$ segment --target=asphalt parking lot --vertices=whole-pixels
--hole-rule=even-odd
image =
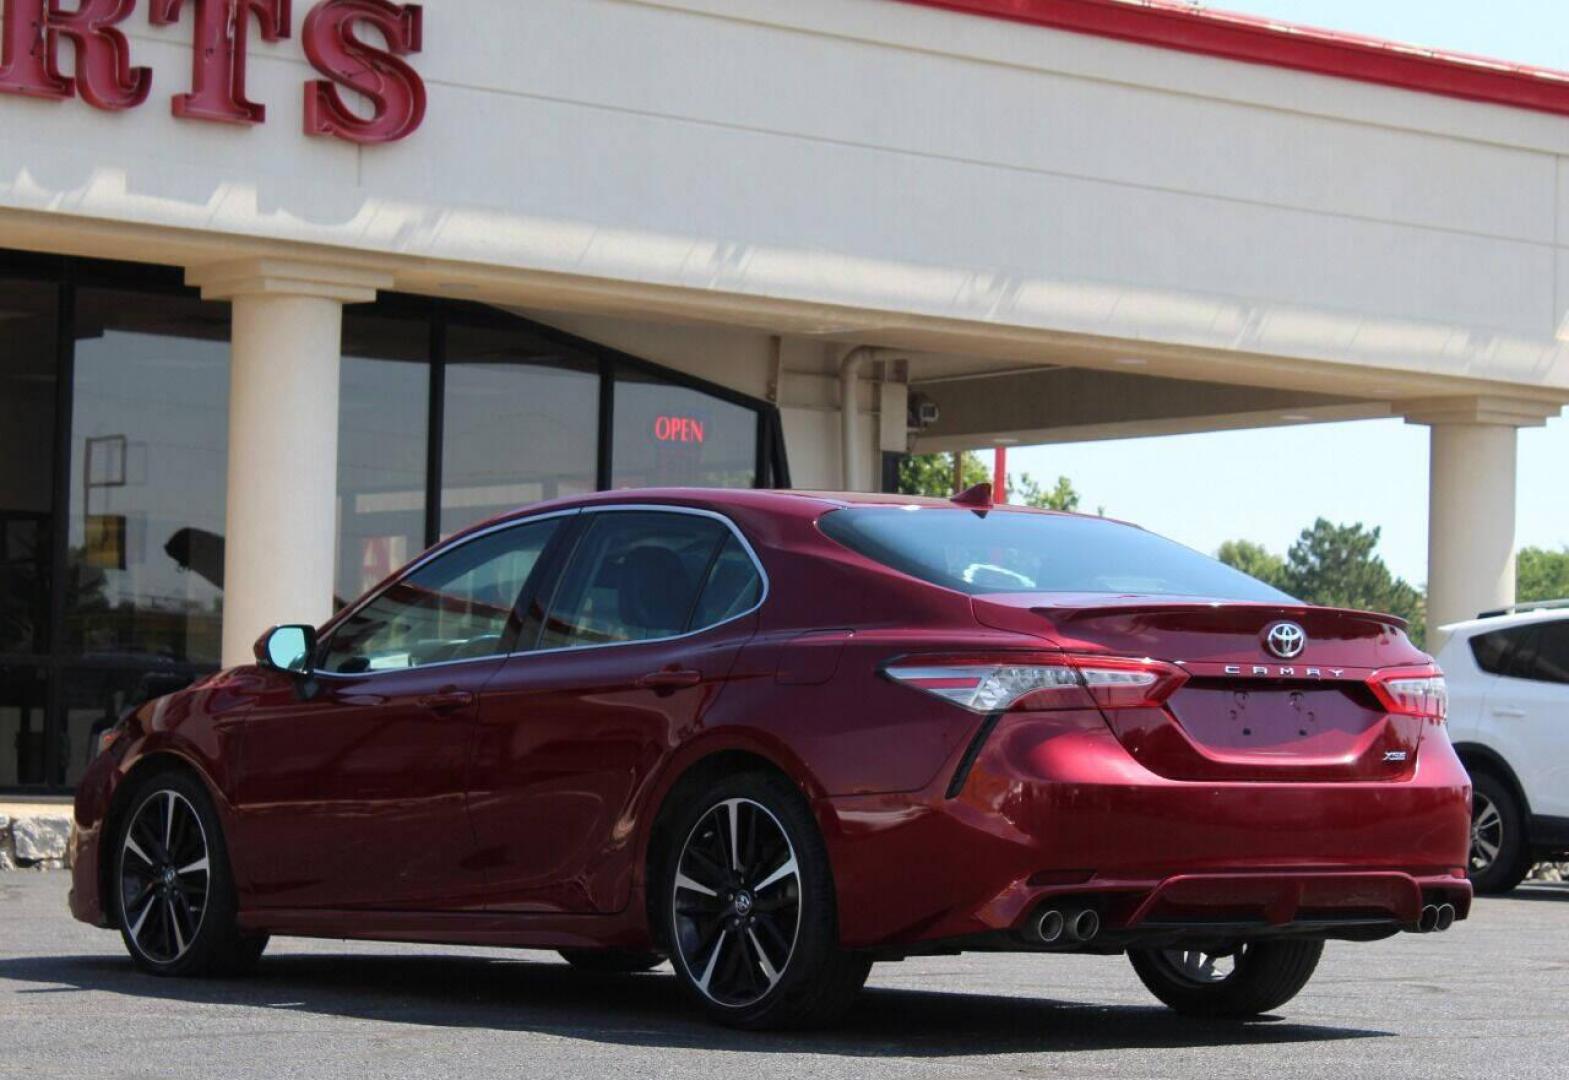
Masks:
[[[240,981],[180,982],[151,979],[134,972],[115,935],[73,923],[65,912],[66,875],[13,873],[0,876],[0,1076],[59,1077],[676,1077],[795,1076],[808,1077],[1271,1077],[1561,1077],[1569,1060],[1569,886],[1530,886],[1509,899],[1481,901],[1469,922],[1444,935],[1402,937],[1372,945],[1332,945],[1313,983],[1277,1017],[1239,1026],[1183,1020],[1155,1006],[1122,959],[977,955],[880,965],[862,1002],[844,1025],[827,1033],[751,1035],[711,1027],[685,1005],[667,968],[640,977],[602,978],[574,973],[551,954],[292,940],[274,942],[257,977]]]

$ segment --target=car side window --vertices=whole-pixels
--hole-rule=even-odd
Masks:
[[[704,516],[654,511],[620,511],[594,513],[562,578],[546,618],[539,647],[545,649],[576,648],[674,637],[720,620],[752,591],[747,572],[740,571],[730,545],[746,560],[749,574],[756,575],[744,550],[721,522]]]
[[[1478,635],[1471,639],[1470,646],[1479,668],[1488,674],[1509,675],[1525,678],[1533,656],[1537,626],[1524,626],[1504,629]]]
[[[1540,624],[1535,648],[1529,658],[1529,662],[1521,668],[1518,676],[1536,681],[1562,684],[1569,683],[1569,621],[1557,621]]]
[[[763,581],[751,556],[739,539],[732,534],[726,541],[715,560],[696,605],[689,629],[696,630],[721,623],[744,613],[757,605],[762,598]]]
[[[355,612],[334,631],[320,656],[320,667],[327,672],[349,674],[415,668],[427,665],[495,655],[505,651],[507,630],[518,598],[562,520],[552,519],[519,525],[482,536],[441,555],[403,577]]]

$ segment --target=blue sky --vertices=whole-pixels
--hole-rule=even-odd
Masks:
[[[1427,429],[1393,420],[1011,449],[1010,473],[1029,472],[1042,481],[1069,475],[1091,511],[1099,507],[1209,553],[1228,538],[1249,538],[1283,553],[1302,528],[1320,515],[1338,522],[1360,521],[1383,528],[1382,555],[1396,573],[1418,584],[1426,579]],[[1569,0],[1229,0],[1209,6],[1569,71]],[[1521,431],[1516,541],[1522,546],[1569,547],[1569,420],[1559,418],[1544,428]],[[1316,462],[1289,485],[1279,484],[1278,463],[1285,458]]]

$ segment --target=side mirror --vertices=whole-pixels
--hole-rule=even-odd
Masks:
[[[312,659],[316,650],[316,635],[314,627],[303,625],[284,625],[271,628],[255,643],[254,651],[258,662],[264,667],[282,672],[299,675],[311,675]]]

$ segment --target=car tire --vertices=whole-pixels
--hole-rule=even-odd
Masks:
[[[752,1030],[819,1027],[835,1021],[847,1011],[866,980],[872,962],[868,956],[839,948],[835,889],[826,847],[807,803],[790,783],[770,773],[744,773],[719,781],[678,811],[657,877],[661,928],[679,981],[711,1018],[725,1025]]]
[[[205,786],[194,776],[184,771],[164,771],[149,778],[134,791],[114,830],[109,898],[126,947],[137,967],[154,975],[172,977],[242,975],[254,969],[267,945],[267,936],[244,934],[237,924],[237,898],[220,821]]]
[[[1312,977],[1324,948],[1323,941],[1278,941],[1247,943],[1230,955],[1180,950],[1130,950],[1128,955],[1134,969],[1148,990],[1170,1008],[1185,1015],[1214,1018],[1246,1018],[1270,1012],[1294,998]],[[1229,971],[1220,971],[1218,961],[1230,959]]]
[[[656,968],[665,961],[664,955],[654,952],[623,950],[586,950],[560,950],[559,955],[574,969],[594,974],[613,975],[641,973]]]
[[[1510,787],[1491,773],[1478,771],[1473,777],[1472,829],[1467,868],[1475,892],[1486,894],[1510,893],[1525,877],[1533,864],[1526,842],[1524,812]]]

